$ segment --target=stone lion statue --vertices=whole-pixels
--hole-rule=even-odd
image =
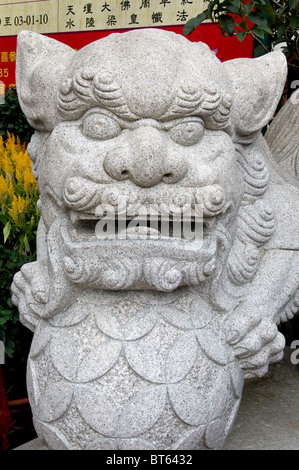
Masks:
[[[205,44],[191,42],[177,34],[154,29],[146,29],[111,35],[88,45],[77,52],[62,43],[28,31],[18,35],[16,81],[21,107],[35,131],[28,148],[40,192],[39,209],[42,215],[37,234],[37,261],[26,265],[14,276],[13,301],[19,308],[21,322],[35,332],[28,361],[28,391],[37,433],[50,449],[113,449],[184,450],[221,448],[233,424],[241,398],[244,379],[265,375],[270,363],[282,359],[285,340],[276,327],[279,322],[289,320],[298,309],[299,192],[296,177],[287,175],[270,149],[272,138],[265,139],[261,131],[272,118],[283,90],[287,71],[284,55],[276,51],[257,59],[238,59],[221,63]]]

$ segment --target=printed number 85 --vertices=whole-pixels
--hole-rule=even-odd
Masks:
[[[7,68],[3,69],[0,68],[0,78],[3,77],[7,78],[8,76],[8,70]]]

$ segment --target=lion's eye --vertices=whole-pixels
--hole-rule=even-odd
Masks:
[[[174,126],[169,130],[169,134],[172,139],[177,143],[181,145],[193,145],[199,142],[199,140],[203,137],[204,131],[204,124],[200,121],[188,121],[186,122],[180,123]]]
[[[117,122],[108,116],[98,113],[94,113],[87,116],[83,121],[83,126],[82,130],[84,135],[93,139],[102,140],[106,140],[117,136],[120,132],[121,128]]]

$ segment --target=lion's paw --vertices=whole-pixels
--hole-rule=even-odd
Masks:
[[[244,378],[261,377],[267,373],[269,364],[280,360],[283,356],[283,351],[285,344],[285,339],[283,335],[278,332],[276,325],[267,321],[262,321],[255,330],[254,330],[242,341],[238,344],[234,351],[236,357],[240,365],[244,372]]]
[[[267,373],[269,364],[280,360],[283,356],[283,350],[285,346],[285,339],[283,335],[279,333],[276,325],[271,321],[262,319],[258,311],[245,304],[227,319],[226,324],[226,331],[227,343],[232,347],[233,353],[244,373],[244,378],[261,377]]]
[[[20,271],[14,275],[13,282],[11,287],[12,293],[12,302],[19,308],[20,318],[23,324],[32,330],[34,330],[38,322],[39,317],[43,316],[43,311],[48,300],[49,284],[48,273],[47,268],[36,261],[34,262],[23,265]]]

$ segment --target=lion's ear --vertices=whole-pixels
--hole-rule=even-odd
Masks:
[[[59,118],[56,107],[56,96],[62,73],[64,72],[70,59],[76,53],[73,49],[55,40],[39,34],[28,31],[23,31],[18,35],[17,44],[16,73],[16,84],[20,105],[29,123],[36,129],[40,131],[51,131],[59,121]]]
[[[248,137],[260,130],[266,125],[273,116],[283,91],[287,73],[287,64],[285,56],[282,52],[277,51],[269,53],[261,57],[254,59],[248,59],[244,58],[231,60],[223,63],[224,66],[233,84],[233,102],[232,117],[234,129],[237,135],[244,138]]]

